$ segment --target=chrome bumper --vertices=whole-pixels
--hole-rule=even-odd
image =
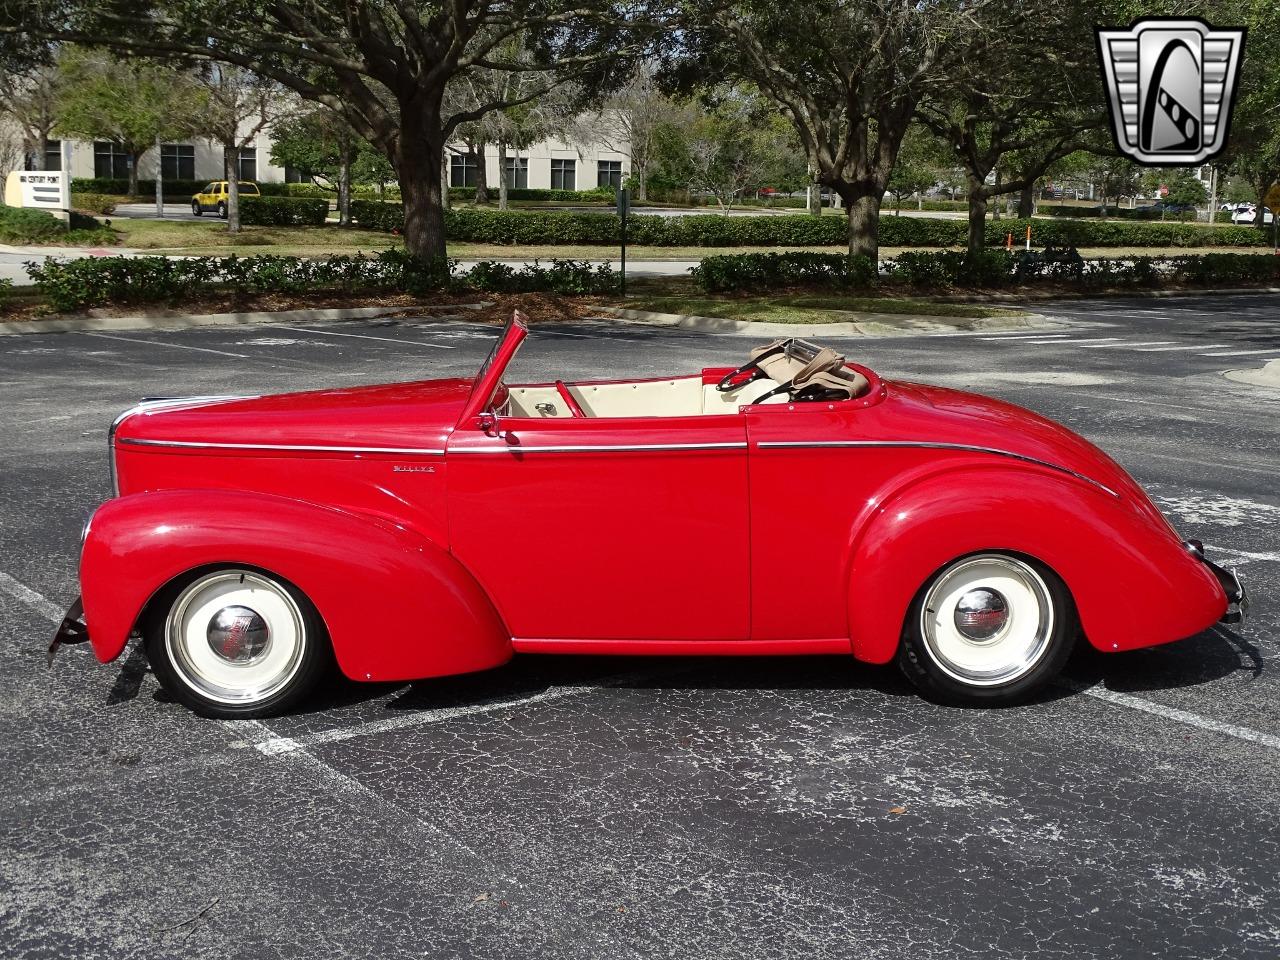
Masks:
[[[1244,622],[1249,608],[1249,600],[1244,586],[1236,570],[1227,570],[1205,557],[1203,543],[1195,540],[1186,540],[1183,545],[1206,565],[1214,575],[1226,594],[1228,601],[1227,610],[1220,619],[1221,623],[1235,624]]]

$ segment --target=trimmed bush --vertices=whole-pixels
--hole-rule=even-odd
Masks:
[[[326,220],[329,210],[329,202],[324,199],[264,196],[258,197],[240,196],[240,216],[242,224],[275,226],[298,225],[322,225]]]
[[[380,291],[423,293],[449,288],[494,291],[546,291],[566,293],[598,293],[615,291],[618,277],[607,264],[566,261],[530,264],[518,269],[487,261],[476,264],[470,271],[456,271],[453,262],[425,265],[407,256],[402,250],[387,250],[375,257],[337,256],[321,259],[268,256],[212,258],[111,257],[59,260],[55,258],[24,264],[38,291],[55,310],[67,311],[114,303],[178,302],[225,291],[240,295],[263,293],[297,294],[322,290],[336,290],[349,293]]]
[[[27,244],[96,245],[111,245],[117,241],[116,235],[94,218],[75,212],[71,213],[69,230],[57,217],[46,211],[27,208],[14,208],[0,204],[0,242],[23,245]]]
[[[613,187],[598,187],[587,190],[571,190],[536,188],[508,188],[508,201],[567,202],[601,203],[606,202],[613,203],[617,197]],[[451,201],[473,201],[477,190],[473,187],[449,187],[449,197]],[[490,202],[497,202],[499,186],[495,183],[488,186]]]
[[[114,213],[119,198],[111,195],[87,193],[73,193],[71,197],[71,206],[74,211],[89,214],[108,216]]]
[[[289,183],[284,185],[286,196],[297,198],[324,199],[337,199],[337,188],[329,189],[313,182],[306,183]]]
[[[1085,260],[1071,248],[1048,249],[1044,252],[1010,254],[1004,251],[985,251],[975,258],[961,251],[907,251],[881,265],[881,277],[918,289],[987,288],[1052,281],[1069,281],[1080,288],[1247,285],[1280,283],[1280,257],[1251,254],[1209,254],[1159,258],[1145,257]],[[867,259],[830,254],[783,253],[708,257],[690,272],[701,289],[715,292],[803,287],[839,289],[867,288],[876,282],[876,273]]]
[[[867,257],[851,257],[839,254],[801,253],[749,254],[706,257],[690,271],[697,286],[707,291],[763,290],[792,286],[817,286],[837,288],[865,288],[875,284],[876,267]]]

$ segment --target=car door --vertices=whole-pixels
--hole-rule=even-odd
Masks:
[[[745,640],[749,635],[749,553],[746,437],[741,414],[680,417],[537,419],[501,418],[488,430],[462,422],[448,443],[446,458],[451,549],[492,597],[513,636],[520,639],[647,640]]]

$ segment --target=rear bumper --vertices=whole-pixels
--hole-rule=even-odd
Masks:
[[[1213,574],[1225,593],[1228,601],[1227,609],[1220,618],[1220,622],[1231,624],[1244,622],[1249,608],[1249,600],[1244,586],[1235,570],[1228,570],[1205,557],[1203,545],[1200,541],[1188,540],[1183,543],[1186,548],[1205,564]]]

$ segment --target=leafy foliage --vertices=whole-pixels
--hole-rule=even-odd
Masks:
[[[858,289],[870,287],[875,283],[877,273],[875,263],[867,257],[839,254],[783,253],[779,254],[749,254],[706,257],[690,271],[695,283],[704,291],[766,290],[797,286],[811,286],[842,289]]]
[[[72,213],[70,229],[56,217],[46,211],[0,205],[0,242],[22,245],[57,244],[68,245],[110,245],[116,242],[116,235],[92,217]]]
[[[70,311],[108,304],[175,303],[217,293],[244,295],[264,293],[300,294],[313,291],[426,293],[447,288],[493,291],[547,291],[573,294],[612,292],[618,281],[610,266],[570,261],[528,264],[519,269],[488,261],[475,264],[470,271],[458,271],[452,261],[426,265],[397,248],[372,257],[342,255],[321,259],[270,256],[174,259],[159,257],[112,257],[30,262],[25,265],[38,291],[56,311]]]
[[[242,196],[240,201],[241,207],[241,222],[248,225],[266,225],[273,226],[304,225],[316,226],[324,224],[329,211],[329,200],[296,197]]]

